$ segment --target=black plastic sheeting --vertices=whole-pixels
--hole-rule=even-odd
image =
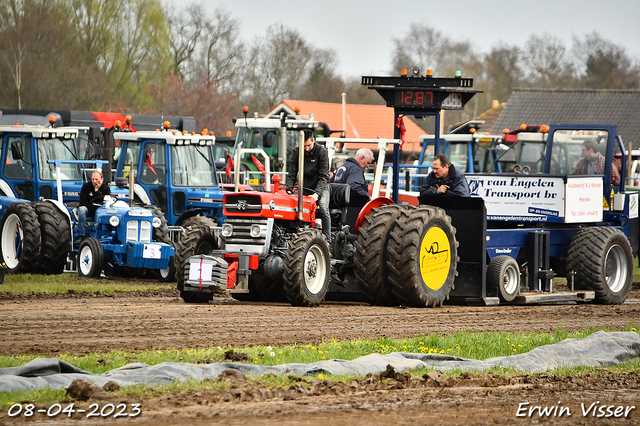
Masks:
[[[521,372],[532,373],[542,372],[565,366],[608,366],[640,359],[640,336],[634,332],[608,332],[600,331],[582,339],[568,339],[552,345],[538,347],[527,353],[504,357],[498,357],[482,360],[468,359],[445,355],[396,352],[384,355],[375,353],[349,361],[336,359],[316,362],[309,364],[286,364],[275,366],[265,366],[236,363],[196,364],[169,362],[151,366],[141,363],[134,363],[97,375],[89,373],[55,358],[38,358],[21,366],[0,369],[0,392],[24,389],[30,390],[48,387],[61,389],[69,386],[74,379],[81,379],[102,386],[112,380],[121,386],[169,384],[175,381],[214,379],[226,369],[235,369],[246,375],[259,376],[265,374],[275,374],[316,375],[320,373],[336,375],[362,375],[384,371],[389,364],[398,372],[428,367],[440,370],[456,369],[482,371],[497,367],[512,368]]]

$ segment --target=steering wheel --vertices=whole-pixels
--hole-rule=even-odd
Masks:
[[[303,189],[303,195],[305,196],[309,196],[315,194],[319,197],[320,197],[320,193],[315,190],[311,188],[305,187]],[[293,187],[291,193],[292,194],[298,194],[298,189],[297,187]]]

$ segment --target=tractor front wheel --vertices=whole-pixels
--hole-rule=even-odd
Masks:
[[[285,254],[284,290],[290,303],[295,306],[317,306],[324,300],[329,284],[331,267],[330,262],[329,246],[319,230],[311,229],[306,229],[298,232],[289,243],[289,247]]]
[[[84,239],[80,245],[78,253],[78,273],[80,277],[93,278],[98,277],[102,272],[104,260],[104,256],[102,247],[99,241],[92,237]]]

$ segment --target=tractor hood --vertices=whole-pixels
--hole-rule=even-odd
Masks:
[[[279,219],[291,221],[297,219],[298,211],[298,195],[288,195],[283,189],[277,193],[263,192],[251,192],[229,193],[224,194],[224,215],[228,217],[261,217]],[[303,222],[311,222],[315,221],[315,212],[317,207],[315,201],[310,196],[303,196]]]

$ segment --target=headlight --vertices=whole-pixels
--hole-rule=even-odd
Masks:
[[[225,224],[222,226],[221,233],[223,237],[230,237],[233,233],[233,226],[230,224]]]
[[[114,227],[118,226],[119,222],[119,218],[116,216],[111,216],[109,219],[109,221],[110,225]]]
[[[154,217],[152,221],[152,224],[154,228],[158,228],[160,227],[162,223],[160,218],[158,217]]]
[[[257,238],[258,237],[261,235],[261,230],[259,225],[253,224],[250,229],[250,233],[251,237]]]

